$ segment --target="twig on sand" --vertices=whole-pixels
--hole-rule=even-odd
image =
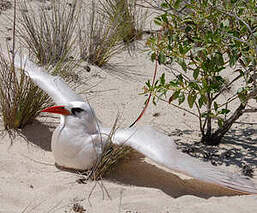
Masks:
[[[103,198],[104,201],[104,194],[106,193],[108,198],[111,200],[112,200],[112,199],[107,189],[104,185],[104,183],[100,180],[96,181],[95,182],[95,183],[91,190],[90,191],[89,195],[88,196],[88,202],[91,207],[92,207],[92,203],[91,203],[90,199],[92,195],[94,190],[95,190],[96,186],[99,185],[102,192]]]
[[[150,92],[150,93],[147,100],[146,101],[145,105],[143,109],[137,119],[129,126],[130,128],[135,125],[136,122],[139,121],[145,112],[149,104],[150,100],[152,96],[152,92]],[[153,87],[155,83],[156,77],[158,66],[158,61],[159,63],[158,57],[159,59],[159,54],[157,51],[155,58],[155,67],[152,83],[152,87]],[[158,38],[159,36],[158,43],[160,39],[160,35],[161,35],[159,32],[158,36],[159,34]]]

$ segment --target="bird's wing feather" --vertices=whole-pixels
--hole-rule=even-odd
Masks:
[[[232,173],[213,166],[206,162],[201,161],[177,150],[176,146],[173,140],[167,136],[157,131],[150,127],[142,127],[140,128],[136,128],[118,129],[114,134],[112,138],[113,143],[121,145],[123,144],[131,147],[143,154],[157,163],[164,166],[168,168],[188,175],[199,180],[206,182],[212,183],[226,187],[234,190],[243,192],[257,194],[257,185],[247,177]]]
[[[57,105],[64,105],[72,101],[83,101],[81,97],[73,92],[71,88],[68,87],[61,77],[53,76],[52,76],[46,72],[43,68],[37,65],[31,61],[29,59],[27,56],[21,57],[17,54],[15,56],[15,66],[24,69],[26,74],[27,75],[31,78],[33,82],[48,94],[53,100]]]

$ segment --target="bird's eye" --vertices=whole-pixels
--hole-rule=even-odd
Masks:
[[[71,111],[73,115],[76,115],[76,113],[79,113],[85,110],[82,109],[80,108],[72,108]]]

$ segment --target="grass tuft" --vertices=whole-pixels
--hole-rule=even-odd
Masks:
[[[8,58],[0,54],[0,102],[3,120],[4,124],[4,128],[8,130],[22,128],[26,125],[30,123],[35,117],[37,117],[41,110],[52,105],[51,98],[42,90],[34,84],[28,76],[24,73],[25,67],[22,67],[22,69],[18,69],[13,66],[11,56]],[[70,85],[74,80],[75,75],[74,70],[78,64],[76,61],[60,61],[54,66],[48,66],[47,71],[53,75],[58,75],[65,79]]]
[[[97,160],[92,169],[83,173],[82,171],[83,178],[79,180],[83,182],[89,179],[94,180],[92,181],[97,181],[101,180],[111,172],[116,167],[117,167],[122,160],[126,159],[133,150],[132,148],[125,145],[117,145],[112,143],[112,138],[116,130],[118,118],[117,118],[109,135],[106,143],[102,153]]]
[[[40,89],[26,76],[23,70],[19,70],[13,67],[11,62],[2,55],[0,53],[0,101],[3,120],[4,124],[4,128],[8,130],[13,129],[21,128],[32,121],[39,113],[42,109],[48,106],[50,101],[49,97]]]
[[[59,1],[55,0],[51,1],[52,6],[50,11],[43,8],[39,8],[38,11],[34,10],[28,6],[28,4],[24,0],[20,5],[21,14],[18,20],[18,25],[17,34],[23,44],[29,51],[37,60],[37,63],[41,65],[54,64],[61,60],[65,60],[70,58],[74,47],[76,38],[75,33],[77,25],[80,12],[78,2],[77,0],[73,0],[73,1],[70,5],[67,0],[63,1]]]
[[[142,8],[138,7],[137,8],[137,4],[138,0],[101,0],[101,10],[102,14],[106,14],[107,17],[112,24],[118,26],[118,32],[120,36],[126,47],[128,47],[137,40],[138,40],[142,39],[143,31],[143,27],[145,24],[147,16],[147,10],[143,11]]]
[[[136,7],[137,0],[102,0],[101,2],[102,8],[102,12],[106,14],[111,23],[113,23],[119,26],[119,32],[122,37],[123,42],[126,43],[130,43],[134,41],[142,38],[143,30],[143,26],[145,22],[146,16],[146,15],[141,9]]]
[[[106,15],[99,13],[99,6],[92,0],[91,5],[90,12],[88,17],[83,17],[83,20],[79,30],[79,36],[80,58],[92,64],[101,67],[107,63],[113,55],[121,52],[122,48],[121,39],[119,34],[117,25],[110,23]]]
[[[147,15],[142,9],[136,7],[137,0],[103,0],[98,4],[93,1],[91,3],[91,10],[88,17],[83,17],[79,31],[79,37],[80,57],[91,64],[101,67],[108,63],[112,56],[118,54],[125,49],[131,50],[135,49],[133,45],[135,41],[142,38],[143,28]]]
[[[108,142],[104,149],[104,150],[101,156],[93,168],[90,175],[90,179],[95,180],[99,180],[103,179],[106,175],[110,174],[111,171],[119,164],[121,160],[123,160],[127,157],[129,153],[131,153],[133,149],[127,146],[121,145],[116,145],[110,142]]]

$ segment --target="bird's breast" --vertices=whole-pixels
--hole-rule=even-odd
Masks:
[[[90,135],[78,129],[73,129],[67,128],[60,126],[54,132],[52,138],[52,149],[55,159],[56,163],[61,166],[68,168],[79,169],[87,169],[91,168],[101,152],[102,144],[102,140],[99,134]]]

